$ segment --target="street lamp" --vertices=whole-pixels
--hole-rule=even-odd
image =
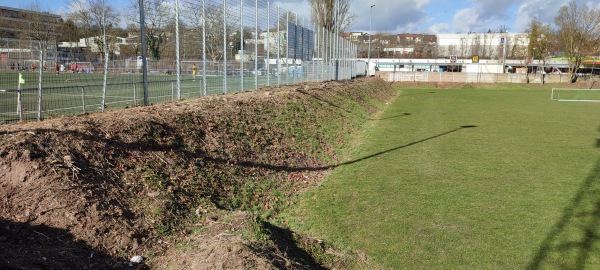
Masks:
[[[372,10],[375,5],[371,5],[370,8],[370,14],[369,35],[368,53],[368,60],[367,65],[369,71],[370,69],[370,62],[371,44],[371,34],[372,28],[371,30],[372,20]],[[371,74],[366,74],[369,75]]]

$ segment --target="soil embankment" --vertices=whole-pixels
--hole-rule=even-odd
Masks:
[[[136,254],[144,256],[148,265],[137,267],[165,266],[157,258],[183,268],[296,268],[300,266],[321,267],[323,263],[314,259],[307,248],[294,242],[299,240],[293,233],[269,223],[269,217],[293,202],[293,196],[304,189],[316,186],[324,174],[337,163],[336,149],[348,142],[348,135],[356,130],[394,94],[388,84],[376,78],[350,81],[314,83],[265,89],[253,92],[209,97],[74,117],[55,118],[40,122],[0,126],[0,268],[19,269],[117,269],[129,267],[128,259]],[[240,232],[253,230],[267,236],[262,244]],[[318,247],[323,243],[305,238],[302,243]],[[190,247],[173,251],[177,244]]]

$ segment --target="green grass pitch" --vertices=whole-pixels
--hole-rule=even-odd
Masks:
[[[54,72],[44,72],[43,77],[42,94],[43,98],[42,109],[43,118],[65,115],[71,115],[101,111],[103,74],[79,73],[63,73],[58,75]],[[119,109],[143,104],[144,98],[142,79],[141,74],[109,74],[107,78],[106,109]],[[181,98],[190,98],[209,95],[242,91],[240,75],[227,76],[227,90],[223,86],[224,81],[223,76],[206,76],[206,92],[204,88],[203,77],[199,74],[195,79],[190,75],[181,75]],[[17,92],[19,73],[14,71],[10,72],[0,72],[0,123],[13,122],[20,120],[17,112],[18,96]],[[148,74],[148,103],[154,104],[177,99],[177,81],[176,75]],[[25,71],[21,73],[26,83],[21,85],[22,114],[25,121],[37,119],[38,101],[38,73]],[[278,77],[259,76],[257,84],[259,88],[268,85],[277,85]],[[255,75],[245,75],[243,90],[255,90]],[[302,79],[283,77],[279,79],[279,84],[290,84]]]

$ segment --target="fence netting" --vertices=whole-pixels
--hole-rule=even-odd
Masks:
[[[217,94],[254,90],[266,86],[275,86],[305,82],[348,79],[356,76],[356,46],[331,31],[315,25],[309,18],[302,18],[291,12],[280,8],[265,0],[178,0],[161,7],[145,7],[146,21],[147,52],[146,62],[147,82],[143,82],[143,56],[125,57],[117,52],[116,39],[109,37],[115,42],[110,49],[105,81],[104,57],[102,53],[97,53],[97,57],[59,50],[56,44],[43,49],[36,40],[0,39],[0,123],[35,120],[64,115],[80,114],[128,107]],[[126,39],[129,44],[142,44],[139,35]],[[154,15],[162,13],[167,15],[159,20]]]

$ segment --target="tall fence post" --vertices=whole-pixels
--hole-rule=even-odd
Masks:
[[[281,58],[280,54],[281,48],[281,39],[280,26],[281,22],[280,13],[280,9],[278,5],[277,10],[277,85],[279,88],[281,81]]]
[[[244,25],[243,16],[243,0],[240,0],[240,70],[241,92],[244,92],[244,63],[245,59],[244,50],[244,33],[243,29]]]
[[[285,77],[286,75],[286,84],[289,84],[289,78],[290,74],[289,67],[289,42],[290,38],[289,25],[289,12],[286,12],[286,33],[287,37],[286,44],[285,56],[286,72]]]
[[[133,100],[134,106],[137,106],[137,83],[133,83]]]
[[[203,80],[202,78],[203,84],[203,94],[205,97],[207,93],[206,76],[206,22],[205,1],[207,0],[202,0],[202,48],[203,68]]]
[[[86,114],[86,110],[85,93],[85,89],[82,85],[81,89],[81,93],[82,103],[83,114]]]
[[[19,117],[19,121],[23,122],[23,118],[22,101],[22,92],[19,88],[17,94],[18,94],[17,101],[17,113]],[[20,85],[19,83],[19,87],[20,89]]]
[[[298,72],[298,76],[300,77],[300,82],[304,82],[308,81],[308,77],[304,74],[302,74],[306,72],[305,59],[304,60],[305,50],[304,46],[305,44],[305,38],[308,38],[304,36],[306,26],[305,23],[305,19],[303,16],[302,20],[301,33],[301,38],[302,42],[300,44],[300,56],[302,63],[300,67],[301,71]]]
[[[255,74],[255,80],[254,85],[256,91],[258,88],[258,40],[259,36],[258,27],[258,0],[255,0],[255,48],[255,70],[254,68]]]
[[[268,1],[267,4],[267,27],[266,32],[267,30],[266,41],[266,68],[267,86],[270,86],[270,74],[271,76],[270,69],[270,41],[271,33],[270,26],[271,28],[270,21],[270,11],[271,13],[270,6],[270,1]]]
[[[226,20],[227,16],[226,11],[226,0],[223,0],[223,9],[222,13],[223,19],[223,53],[224,57],[223,70],[224,71],[223,78],[223,93],[226,94],[227,92],[227,41]]]
[[[140,25],[142,56],[142,66],[143,82],[144,104],[145,106],[149,105],[148,96],[149,95],[148,90],[147,66],[147,49],[145,27],[145,14],[144,9],[143,0],[139,0],[140,16]]]
[[[292,79],[294,81],[291,83],[296,84],[297,82],[297,75],[296,77],[297,71],[297,46],[298,38],[297,34],[298,24],[298,18],[296,14],[294,22],[294,30],[295,28],[294,35],[294,46],[293,44],[294,52]]]
[[[177,89],[177,99],[181,99],[181,75],[182,67],[181,69],[180,50],[180,45],[179,24],[180,19],[179,12],[179,0],[175,0],[175,19],[176,49],[176,71],[177,77],[176,75]]]
[[[325,79],[325,65],[326,61],[325,48],[325,29],[322,27],[320,27],[321,36],[321,40],[320,44],[321,48],[321,60],[322,58],[321,64],[322,62],[321,69],[321,80],[324,81]]]

